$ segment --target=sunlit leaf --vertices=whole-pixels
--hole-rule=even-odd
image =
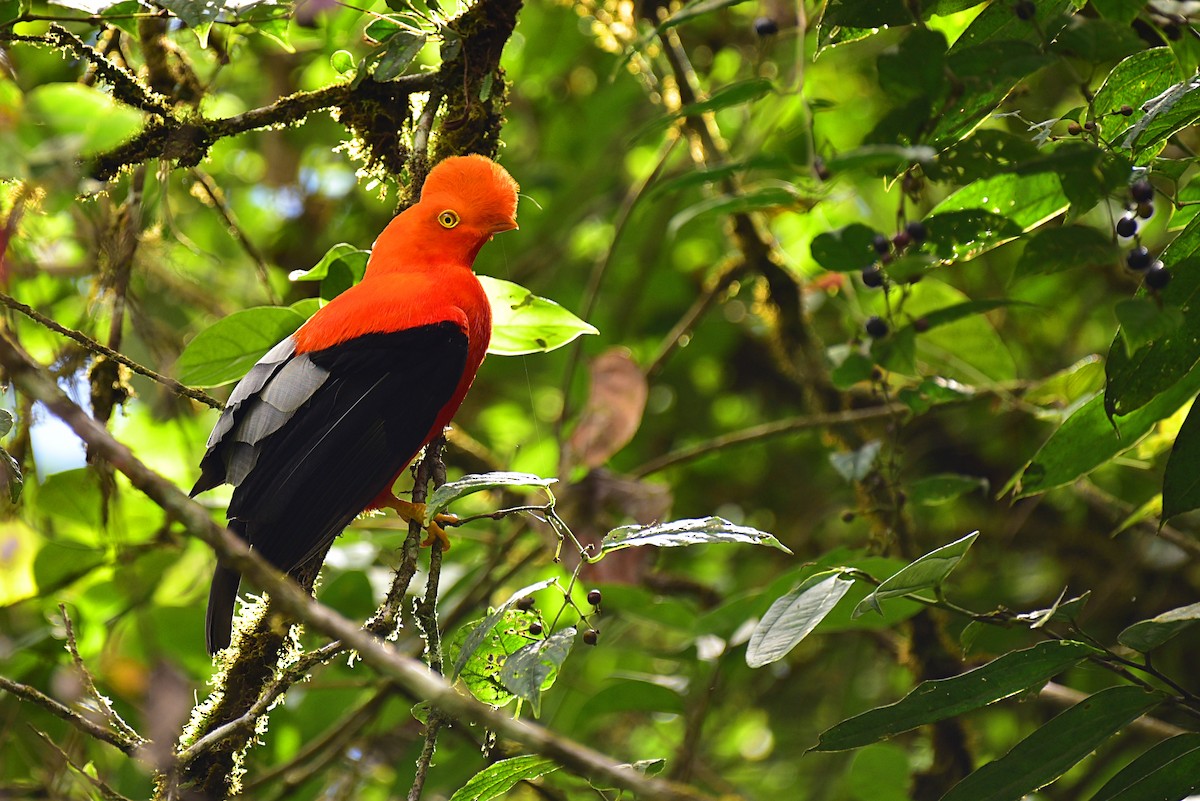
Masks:
[[[498,761],[485,768],[471,778],[450,797],[450,801],[488,801],[504,797],[517,784],[524,781],[530,781],[557,770],[559,766],[555,761],[547,757],[538,755],[523,755]]]
[[[1145,751],[1105,783],[1089,801],[1162,801],[1166,799],[1183,799],[1200,790],[1200,734],[1190,733],[1172,737],[1157,744]]]
[[[184,384],[202,387],[213,387],[237,381],[269,350],[281,340],[295,332],[306,320],[302,315],[287,307],[256,307],[233,313],[201,331],[189,342],[180,356],[176,366],[177,377]]]
[[[526,487],[539,487],[547,490],[553,484],[557,482],[557,478],[543,478],[532,474],[512,472],[491,472],[480,474],[469,474],[460,479],[439,486],[426,502],[426,521],[431,520],[453,503],[463,497],[477,492],[503,488]]]
[[[456,678],[492,631],[511,608],[522,598],[557,583],[557,579],[551,578],[528,585],[515,592],[504,602],[489,613],[479,624],[474,626],[464,638],[453,663],[454,667],[450,678]],[[498,677],[499,664],[496,668]]]
[[[1126,628],[1118,636],[1118,641],[1125,646],[1144,653],[1152,650],[1163,644],[1200,620],[1200,602],[1168,611],[1148,620],[1141,621]]]
[[[600,553],[605,554],[626,548],[642,546],[673,547],[718,543],[740,543],[770,546],[790,554],[790,550],[771,534],[749,527],[737,525],[719,517],[712,516],[699,519],[685,519],[651,525],[628,525],[611,530],[601,542]]]
[[[816,627],[850,589],[854,583],[839,570],[817,574],[807,580],[796,589],[775,601],[754,629],[749,642],[745,660],[752,669],[779,660],[788,653]]]
[[[553,301],[533,295],[530,291],[514,283],[486,276],[478,276],[492,306],[492,334],[488,354],[509,356],[551,351],[569,343],[582,335],[597,335],[597,329]]]

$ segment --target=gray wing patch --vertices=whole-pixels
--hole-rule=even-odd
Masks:
[[[239,485],[249,474],[256,464],[261,451],[258,447],[244,442],[236,441],[227,444],[225,450],[225,483],[235,486]]]
[[[236,420],[235,415],[246,400],[260,391],[287,360],[295,353],[295,343],[292,337],[287,337],[276,345],[259,360],[235,387],[228,400],[225,407],[206,444],[206,448],[210,450],[226,436],[234,427]]]
[[[260,399],[281,412],[292,413],[308,400],[330,375],[329,371],[315,365],[307,355],[302,355],[291,360],[276,374],[272,377],[260,395]]]

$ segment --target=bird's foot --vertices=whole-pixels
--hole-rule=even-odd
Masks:
[[[394,510],[406,523],[415,521],[429,533],[422,543],[423,546],[430,546],[436,541],[440,542],[443,551],[450,549],[451,545],[449,537],[443,526],[459,523],[459,519],[456,515],[439,513],[427,524],[425,523],[426,507],[425,503],[415,503],[397,498],[392,498],[382,505]]]

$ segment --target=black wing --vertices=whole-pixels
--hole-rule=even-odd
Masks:
[[[273,349],[238,385],[212,435],[193,494],[225,482],[236,486],[228,512],[231,527],[273,564],[287,573],[323,555],[329,544],[398,474],[421,447],[442,408],[453,396],[466,364],[468,337],[457,325],[447,322],[392,333],[366,335],[325,350],[296,355],[288,340]],[[220,599],[210,595],[209,650],[228,644],[228,633],[214,637],[214,620],[232,613],[236,574],[214,583],[213,594],[221,584]]]

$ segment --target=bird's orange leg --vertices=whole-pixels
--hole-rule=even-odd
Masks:
[[[410,523],[415,521],[428,531],[428,535],[421,545],[430,547],[435,540],[440,541],[443,551],[449,550],[451,546],[450,539],[443,526],[448,524],[457,523],[459,519],[455,514],[437,514],[427,525],[425,524],[426,508],[425,503],[414,503],[396,497],[387,493],[376,500],[373,506],[377,508],[389,508],[395,511],[400,518]]]

